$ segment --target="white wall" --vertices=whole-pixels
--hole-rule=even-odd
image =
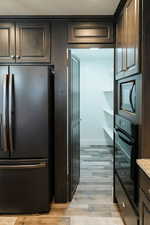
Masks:
[[[104,130],[104,128],[110,128],[111,132],[113,132],[113,123],[112,116],[103,111],[105,109],[112,110],[113,104],[113,97],[112,93],[103,92],[106,90],[113,90],[113,49],[88,50],[81,49],[79,50],[73,50],[73,52],[80,60],[81,65],[80,70],[80,108],[81,128],[80,133],[81,131],[81,145],[105,145],[112,144],[112,140],[109,137]]]

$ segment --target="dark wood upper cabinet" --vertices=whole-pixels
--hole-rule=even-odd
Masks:
[[[122,12],[119,17],[116,27],[116,47],[115,51],[116,61],[115,66],[116,76],[124,76],[124,74],[126,69],[126,65],[125,48],[124,49],[125,41],[125,20],[123,12]]]
[[[33,23],[29,21],[30,22],[22,23],[11,23],[9,24],[5,23],[1,23],[0,26],[0,63],[8,63],[12,62],[23,63],[29,63],[46,62],[44,63],[50,62],[50,32],[49,23]]]
[[[9,62],[15,62],[15,25],[12,23],[0,23],[0,62],[4,63]]]
[[[30,23],[17,23],[16,28],[16,61],[19,62],[49,62],[50,60],[50,39],[49,24],[42,24],[34,23],[36,24]]]
[[[113,25],[112,23],[94,22],[89,22],[91,23],[85,22],[73,22],[68,24],[68,42],[71,43],[113,43],[114,39],[113,30]]]
[[[139,73],[139,0],[128,0],[128,1],[125,8],[126,26],[125,34],[126,36],[126,65],[127,75],[131,75],[134,74]]]
[[[116,65],[115,69],[116,79],[117,79],[140,73],[139,51],[139,0],[128,0],[123,10],[118,19],[116,27]]]

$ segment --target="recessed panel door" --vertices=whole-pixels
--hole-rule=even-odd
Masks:
[[[126,24],[126,28],[125,32],[126,38],[126,68],[127,72],[125,73],[128,75],[132,75],[140,72],[139,63],[139,4],[137,0],[128,0],[128,1],[125,8]]]
[[[16,26],[16,61],[19,62],[50,62],[50,35],[49,24],[42,24],[34,23],[36,24],[31,23],[27,22],[29,23],[18,23]]]
[[[16,62],[15,61],[15,25],[12,23],[0,23],[0,63]]]

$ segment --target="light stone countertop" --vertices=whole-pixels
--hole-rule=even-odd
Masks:
[[[146,175],[150,178],[150,159],[139,159],[136,161],[139,167],[144,171]]]

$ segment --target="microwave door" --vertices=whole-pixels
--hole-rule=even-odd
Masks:
[[[133,99],[135,95],[135,82],[133,81],[129,81],[131,82],[122,83],[120,87],[121,89],[120,97],[121,99],[120,104],[121,102],[120,107],[120,109],[124,111],[127,111],[133,113],[135,112],[135,100]]]
[[[132,110],[130,102],[130,95],[132,87],[130,83],[125,83],[121,84],[121,108],[120,106],[121,110],[126,111],[132,112]]]

